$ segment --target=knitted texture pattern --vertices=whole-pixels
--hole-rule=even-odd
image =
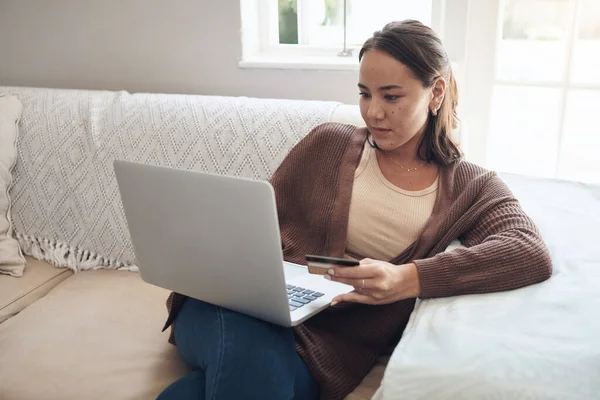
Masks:
[[[11,192],[13,203],[12,215],[15,235],[26,254],[75,271],[100,268],[136,269],[136,262],[123,211],[112,164],[115,159],[176,168],[268,180],[292,147],[314,127],[329,120],[338,102],[283,100],[190,95],[134,94],[123,92],[0,87],[0,94],[16,94],[22,103],[23,108],[18,145],[18,161],[13,171],[14,183]]]

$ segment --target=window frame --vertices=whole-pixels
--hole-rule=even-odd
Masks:
[[[303,22],[307,19],[302,17],[304,9],[302,3],[310,0],[298,0],[298,38],[299,44],[278,44],[278,7],[277,0],[241,0],[242,42],[242,58],[239,63],[240,68],[274,68],[309,69],[358,70],[358,46],[347,46],[352,52],[351,58],[337,55],[343,50],[341,46],[316,46],[304,44],[308,40],[302,30]],[[432,28],[438,32],[443,32],[446,0],[432,0]],[[464,3],[469,0],[457,0]]]

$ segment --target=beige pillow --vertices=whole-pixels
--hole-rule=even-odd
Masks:
[[[14,96],[0,96],[0,273],[18,277],[22,276],[25,265],[25,261],[17,241],[12,236],[12,228],[10,214],[11,205],[9,196],[9,192],[12,182],[12,169],[15,164],[17,156],[16,144],[18,132],[18,123],[21,116],[22,108],[21,102]]]

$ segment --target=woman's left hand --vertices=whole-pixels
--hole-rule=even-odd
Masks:
[[[356,288],[354,292],[336,296],[332,301],[332,305],[342,302],[354,302],[373,305],[389,304],[400,300],[418,297],[421,291],[417,268],[414,263],[409,264],[397,265],[382,261],[366,258],[360,261],[360,265],[355,267],[332,267],[324,278],[350,285]]]

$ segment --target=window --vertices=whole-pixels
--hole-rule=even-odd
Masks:
[[[343,67],[357,68],[357,51],[367,38],[392,20],[415,19],[435,28],[436,17],[444,0],[254,0],[242,2],[242,28],[245,36],[243,63],[259,60],[269,61],[282,66],[287,63],[292,66],[313,63],[315,68],[323,68],[325,63],[337,68]],[[247,39],[254,31],[254,40]]]
[[[494,69],[485,75],[491,78],[480,84],[489,86],[489,95],[478,98],[478,103],[465,118],[475,119],[488,114],[488,121],[482,133],[486,140],[476,141],[484,146],[470,149],[472,153],[477,151],[487,167],[500,171],[600,183],[600,166],[595,160],[600,144],[600,130],[593,116],[600,114],[600,23],[600,3],[596,0],[506,0],[499,3],[495,17],[499,33],[482,40],[482,45],[496,48],[489,66]]]
[[[344,34],[346,34],[346,46],[351,47],[359,47],[374,31],[382,28],[386,23],[390,22],[390,15],[395,15],[397,20],[408,18],[417,19],[426,24],[431,25],[431,1],[392,0],[278,0],[278,44],[296,44],[314,46],[344,48]]]

